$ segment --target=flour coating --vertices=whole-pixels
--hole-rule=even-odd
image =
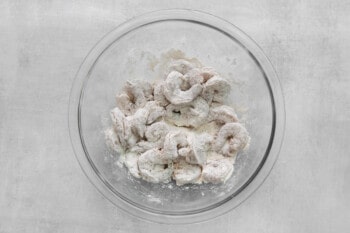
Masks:
[[[174,179],[177,185],[209,183],[217,184],[224,183],[231,177],[234,170],[233,166],[237,153],[249,146],[250,138],[247,129],[241,124],[233,108],[224,104],[231,90],[230,83],[212,68],[201,66],[197,59],[173,58],[166,68],[165,78],[153,83],[139,80],[127,81],[122,92],[116,96],[117,107],[111,110],[110,114],[113,126],[105,131],[105,136],[108,147],[117,152],[123,157],[121,161],[133,176],[153,183],[167,183]]]

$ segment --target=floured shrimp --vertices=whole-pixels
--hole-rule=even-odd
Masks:
[[[249,146],[250,138],[247,131],[245,127],[244,127],[239,123],[227,123],[221,128],[214,143],[213,148],[214,150],[227,156],[235,156],[237,153],[237,151],[244,149],[248,144]]]
[[[184,78],[183,74],[180,73],[176,71],[172,71],[167,77],[165,81],[165,83],[163,87],[163,93],[169,102],[176,105],[185,104],[191,103],[197,96],[201,94],[202,90],[202,85],[198,84],[195,84],[192,86],[187,90],[182,90],[181,87],[186,82]]]
[[[189,88],[194,85],[198,84],[202,84],[204,83],[204,79],[201,75],[198,69],[194,69],[184,75],[184,78],[186,85],[183,86],[182,89],[185,90]]]
[[[191,148],[191,152],[186,155],[186,162],[190,163],[191,164],[197,164],[201,165],[205,164],[205,163],[207,159],[207,155],[210,149],[210,144],[213,139],[211,135],[207,133],[204,133],[199,135],[195,134],[191,135],[191,137],[189,137],[189,144]]]
[[[188,145],[187,147],[183,147],[178,149],[178,155],[181,157],[185,158],[191,156],[192,156],[193,152],[193,151]]]
[[[125,92],[134,99],[135,104],[139,106],[148,101],[154,100],[153,99],[153,87],[149,82],[142,80],[137,80],[133,81],[127,81],[125,86],[124,87]]]
[[[111,111],[113,126],[105,131],[106,144],[120,155],[117,165],[126,165],[132,176],[154,183],[162,182],[167,183],[172,179],[179,185],[208,183],[217,184],[224,183],[232,174],[237,153],[249,146],[250,138],[247,131],[242,124],[238,124],[239,120],[233,108],[223,104],[230,91],[230,86],[228,81],[222,77],[213,68],[205,67],[195,58],[185,58],[181,51],[173,50],[170,54],[162,56],[165,60],[157,66],[159,76],[165,74],[164,79],[155,81],[151,83],[139,80],[126,82],[122,93],[116,97],[118,107]]]
[[[136,107],[129,95],[125,94],[127,93],[123,93],[121,94],[116,96],[116,101],[118,108],[122,110],[123,114],[127,115],[131,115],[134,111]]]
[[[114,129],[117,136],[122,147],[125,149],[131,146],[135,145],[138,140],[138,137],[132,133],[130,122],[128,121],[124,115],[119,109],[120,108],[114,108],[110,113],[113,124]]]
[[[169,159],[175,159],[179,156],[178,151],[179,149],[187,146],[188,145],[187,138],[187,136],[182,132],[179,131],[175,132],[169,132],[166,136],[164,140],[164,156]]]
[[[202,84],[206,82],[211,78],[215,76],[218,76],[218,74],[213,68],[209,67],[203,67],[199,68],[195,68],[191,70],[184,75],[185,77],[185,78],[191,86],[195,84]]]
[[[192,127],[196,128],[205,123],[208,121],[209,107],[207,103],[203,98],[199,97],[192,102],[187,105],[175,105],[171,104],[167,106],[166,110],[166,114],[165,116],[166,120],[176,125],[177,126],[181,126]]]
[[[169,160],[165,158],[161,151],[157,149],[152,149],[147,151],[140,155],[137,162],[141,177],[143,179],[149,182],[156,183],[161,183],[159,182],[167,183],[171,180],[171,176],[173,172],[172,164],[168,162],[170,161]]]
[[[151,124],[157,120],[165,115],[165,111],[164,107],[158,105],[156,101],[150,101],[145,105],[145,109],[149,110],[148,111],[147,122],[146,122],[148,125]]]
[[[218,76],[218,73],[211,67],[203,67],[200,69],[200,73],[203,78],[204,78],[204,82],[206,82],[210,79],[215,76]]]
[[[137,80],[133,82],[128,81],[124,87],[124,93],[121,94],[116,96],[116,99],[117,105],[124,114],[128,116],[133,114],[138,108],[143,107],[146,103],[147,101],[152,100],[153,100],[153,88],[151,84],[145,81],[139,80]]]
[[[200,183],[201,173],[201,167],[197,165],[189,164],[185,161],[182,159],[177,161],[174,165],[173,179],[176,180],[176,184],[180,186],[183,185],[193,183]]]
[[[179,59],[170,63],[170,66],[168,68],[169,71],[176,71],[182,74],[185,74],[191,70],[196,67],[195,64],[192,63],[183,59]]]
[[[121,147],[118,135],[116,133],[113,127],[106,129],[105,132],[105,138],[107,146],[111,149],[122,154],[123,150]]]
[[[148,109],[144,108],[140,108],[134,113],[136,114],[127,117],[127,120],[131,126],[131,129],[134,134],[140,138],[144,137],[145,132],[146,130],[146,126],[147,120],[149,113]]]
[[[163,92],[163,90],[164,84],[162,83],[157,83],[156,85],[155,83],[154,92],[154,99],[159,105],[165,107],[163,106],[167,106],[170,103],[165,96]]]
[[[218,76],[215,76],[211,78],[205,83],[202,95],[205,100],[209,103],[215,102],[222,103],[230,91],[230,86],[229,82],[225,79]]]
[[[222,124],[233,122],[237,122],[238,120],[238,118],[233,108],[230,107],[226,105],[218,105],[220,106],[211,107],[209,113],[211,121],[212,120]]]
[[[161,143],[163,142],[165,137],[168,133],[169,131],[169,127],[166,123],[162,122],[157,122],[147,127],[146,135],[145,135],[148,141],[152,142],[156,142],[160,141]]]
[[[138,159],[139,157],[137,153],[132,152],[129,152],[125,153],[125,159],[124,163],[126,167],[127,167],[129,171],[134,177],[139,178],[140,178],[140,173],[138,167]]]
[[[234,168],[232,163],[229,159],[222,156],[219,156],[213,159],[209,157],[206,163],[203,167],[202,174],[202,179],[204,183],[211,183],[215,184],[224,183],[230,178],[233,172]]]
[[[130,149],[130,151],[140,153],[142,153],[153,148],[162,149],[164,145],[164,140],[169,131],[169,128],[167,124],[163,122],[157,122],[149,126],[147,126],[146,132],[145,134],[146,140],[142,140],[140,141],[134,146]]]

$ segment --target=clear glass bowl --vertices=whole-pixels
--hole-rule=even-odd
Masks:
[[[86,175],[102,194],[118,207],[138,217],[157,222],[174,224],[199,222],[216,217],[232,209],[241,203],[259,187],[270,172],[277,157],[283,139],[285,118],[283,98],[278,79],[269,61],[254,41],[232,24],[212,15],[192,10],[165,10],[142,15],[121,25],[104,37],[90,52],[81,66],[71,91],[69,115],[69,126],[71,139],[77,159]],[[115,105],[115,94],[120,91],[126,80],[135,79],[153,80],[158,74],[152,69],[157,57],[171,49],[179,49],[185,52],[188,57],[198,58],[204,65],[214,67],[223,76],[231,81],[233,89],[229,98],[250,133],[252,139],[250,149],[238,155],[233,176],[224,185],[189,185],[178,187],[173,184],[152,184],[133,178],[125,168],[120,168],[115,165],[116,156],[112,156],[105,143],[103,131],[109,123],[109,112]]]

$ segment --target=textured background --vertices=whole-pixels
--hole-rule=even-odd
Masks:
[[[178,0],[171,3],[167,1],[95,1],[91,0],[55,1],[20,1],[2,0],[0,4],[0,233],[17,232],[204,232],[345,232],[350,230],[350,40],[350,2],[346,0],[272,1],[198,1]],[[271,60],[280,78],[285,97],[287,117],[285,140],[280,156],[270,176],[258,191],[242,205],[230,213],[209,222],[187,226],[169,226],[145,222],[134,218],[119,210],[103,198],[83,174],[73,154],[67,127],[67,114],[70,88],[80,64],[92,46],[105,34],[124,21],[142,13],[171,7],[199,9],[222,17],[235,24],[251,36],[262,48]]]

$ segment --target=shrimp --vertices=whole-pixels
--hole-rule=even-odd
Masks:
[[[233,172],[234,168],[232,163],[229,158],[223,157],[222,155],[220,156],[214,156],[217,158],[208,158],[207,162],[206,163],[203,167],[202,174],[202,179],[204,183],[211,183],[215,184],[224,183],[226,182],[228,178],[230,178]]]
[[[122,147],[121,149],[119,138],[115,131],[113,127],[109,128],[104,131],[105,136],[106,144],[109,148],[119,153],[122,153],[123,151]]]
[[[204,82],[206,82],[213,77],[218,76],[218,74],[215,70],[214,68],[210,67],[203,67],[200,69],[200,73],[204,80]]]
[[[135,106],[130,97],[130,96],[125,93],[121,93],[123,94],[118,95],[114,98],[116,98],[117,107],[126,115],[131,115],[134,111],[136,107]]]
[[[163,142],[165,137],[168,133],[169,131],[169,127],[166,123],[162,122],[157,122],[147,127],[147,130],[145,135],[148,141],[152,142],[156,142],[159,141]]]
[[[164,140],[164,156],[169,159],[175,159],[179,156],[178,151],[180,148],[185,147],[188,145],[187,138],[185,134],[179,131],[175,132],[169,132],[166,136]]]
[[[149,82],[142,80],[135,80],[133,81],[127,81],[125,87],[124,85],[124,90],[129,96],[133,98],[135,104],[139,106],[143,104],[145,102],[153,100],[153,87]]]
[[[148,111],[147,122],[145,123],[150,124],[151,124],[157,120],[165,115],[165,109],[161,106],[158,105],[156,101],[150,101],[145,105],[145,109],[149,110]]]
[[[162,182],[167,183],[171,180],[171,176],[173,172],[172,164],[166,159],[160,150],[156,149],[151,149],[147,151],[140,155],[137,162],[141,178],[149,182],[156,183]]]
[[[176,71],[182,74],[185,74],[194,68],[195,68],[194,64],[190,62],[183,59],[179,59],[174,61],[173,61],[170,65],[168,69],[170,71]]]
[[[167,124],[163,122],[157,122],[153,124],[149,126],[148,126],[145,134],[146,140],[138,142],[137,145],[132,148],[131,147],[131,151],[139,153],[142,153],[150,149],[155,148],[162,149],[164,145],[164,140],[169,131],[169,128]]]
[[[244,127],[239,123],[226,123],[220,130],[214,143],[213,148],[217,152],[227,156],[231,156],[232,157],[236,155],[238,151],[243,149],[247,147],[249,145],[250,139],[250,138],[247,131],[245,127]]]
[[[138,142],[137,141],[136,145],[132,146],[129,150],[131,152],[137,153],[140,154],[145,152],[151,149],[156,148],[157,148],[155,144],[156,143],[145,141],[146,140],[142,140]]]
[[[192,86],[187,90],[182,90],[181,87],[185,81],[184,78],[183,74],[180,73],[176,71],[172,71],[167,77],[167,78],[163,87],[163,93],[169,102],[176,105],[185,104],[192,102],[195,98],[201,94],[203,87],[199,84],[195,84]]]
[[[138,140],[137,136],[132,133],[130,122],[128,120],[120,110],[118,107],[117,107],[110,111],[111,118],[113,123],[113,127],[118,138],[121,146],[125,149],[126,149],[130,146],[135,145]]]
[[[207,133],[203,133],[203,134],[196,135],[198,134],[191,135],[191,137],[189,137],[189,145],[191,145],[191,149],[190,153],[188,153],[186,157],[186,161],[191,164],[197,164],[202,165],[206,163],[208,151],[210,150],[210,144],[213,139],[211,135]]]
[[[176,184],[180,186],[185,184],[194,183],[200,183],[201,171],[201,167],[197,165],[188,164],[187,162],[182,159],[183,160],[180,160],[174,164],[173,179],[176,180]]]
[[[140,178],[140,173],[138,167],[138,157],[139,157],[137,153],[131,152],[127,152],[129,153],[125,153],[125,159],[124,163],[125,165],[128,169],[131,174],[132,175],[137,178]]]
[[[187,158],[185,157],[190,156],[194,153],[193,152],[192,149],[189,147],[182,147],[184,148],[180,148],[178,151],[178,155],[181,157]]]
[[[169,104],[171,103],[167,100],[167,99],[163,93],[163,85],[164,87],[163,83],[157,83],[156,85],[155,83],[154,92],[154,99],[159,105],[164,107],[168,105]]]
[[[124,114],[128,116],[133,114],[138,108],[143,107],[146,103],[148,101],[153,100],[153,88],[151,84],[145,81],[139,80],[137,80],[133,82],[127,81],[125,86],[124,87],[124,93],[121,94],[117,96],[116,95],[116,99],[117,105]]]
[[[127,120],[131,126],[131,129],[134,134],[140,138],[143,138],[146,130],[146,125],[149,112],[148,109],[144,108],[140,108],[134,113],[136,114],[127,117]]]
[[[211,78],[205,83],[202,95],[203,97],[209,104],[213,102],[223,103],[224,100],[230,91],[230,85],[228,81],[218,76],[215,76]]]
[[[208,67],[204,67],[200,68],[195,68],[191,70],[184,75],[185,78],[189,84],[191,86],[195,84],[202,84],[206,82],[211,78],[215,76],[218,76],[217,72],[212,68]]]
[[[202,84],[204,83],[204,79],[201,75],[199,69],[193,69],[184,75],[184,78],[186,85],[182,86],[182,90],[185,90],[189,88],[194,85],[198,84]]]
[[[217,106],[210,108],[209,115],[210,115],[210,119],[219,123],[226,124],[224,123],[237,122],[238,120],[238,118],[233,108],[230,107],[226,105],[219,105],[221,106]]]
[[[192,102],[187,105],[175,105],[171,104],[167,106],[166,111],[165,119],[170,122],[176,125],[177,126],[181,126],[192,127],[196,128],[200,126],[208,121],[209,107],[207,103],[203,98],[199,97]]]

